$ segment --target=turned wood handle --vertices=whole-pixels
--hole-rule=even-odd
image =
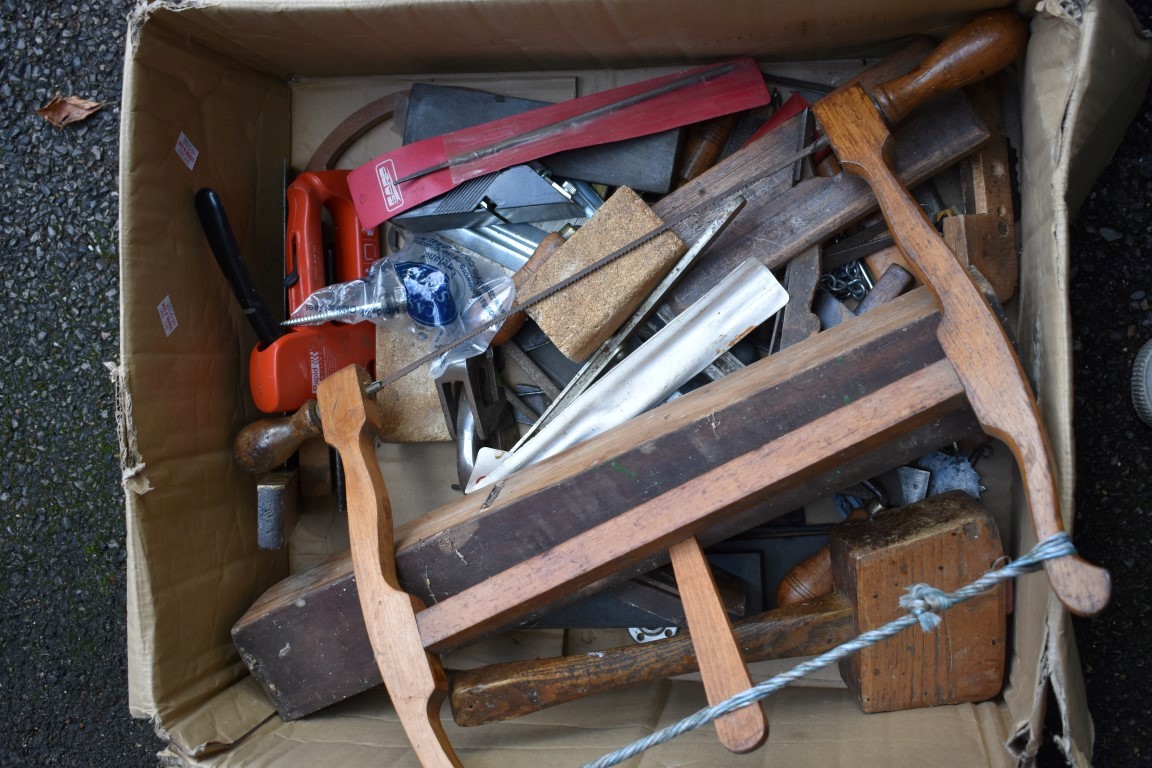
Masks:
[[[530,258],[513,276],[513,282],[518,294],[523,285],[527,284],[540,268],[566,241],[559,233],[553,232],[542,240]],[[493,346],[499,346],[511,339],[522,327],[527,320],[527,315],[523,310],[506,319],[504,323],[491,342]]]
[[[777,607],[785,607],[797,604],[832,592],[834,583],[831,566],[830,549],[825,545],[815,553],[790,569],[783,577],[775,595],[775,603]]]
[[[791,568],[784,576],[778,588],[775,598],[776,607],[781,608],[797,604],[832,593],[834,586],[830,551],[828,545],[824,545],[815,553]],[[868,518],[869,513],[865,507],[856,507],[848,514],[843,522],[859,520]]]
[[[678,175],[677,188],[701,175],[715,164],[721,152],[731,136],[740,118],[740,113],[734,113],[698,123],[689,130],[682,153]]]
[[[690,635],[682,634],[672,638],[571,656],[495,664],[453,674],[450,697],[454,720],[461,726],[474,726],[513,718],[596,693],[692,672],[697,668]],[[749,662],[817,654],[835,647],[854,636],[853,613],[846,599],[837,593],[734,623],[733,630],[745,659]]]
[[[937,94],[959,89],[984,79],[1007,66],[1025,50],[1028,34],[1027,23],[1013,11],[1004,10],[982,14],[950,35],[915,70],[872,89],[871,95],[889,125],[894,125],[926,100]]]
[[[240,431],[234,441],[233,452],[236,463],[246,471],[254,473],[265,473],[282,464],[307,440],[321,435],[322,429],[316,400],[309,400],[295,413],[288,417],[265,418],[249,424]]]

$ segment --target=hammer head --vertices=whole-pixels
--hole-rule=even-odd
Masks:
[[[923,582],[949,592],[970,582],[992,568],[1004,552],[995,523],[977,500],[960,491],[933,497],[923,503],[884,512],[865,520],[840,524],[829,545],[835,582],[853,607],[858,633],[876,628],[904,614],[897,602],[908,586]],[[840,673],[864,712],[881,712],[986,700],[999,694],[1004,676],[1007,596],[1005,584],[947,611],[939,627],[927,633],[916,626],[840,661]]]

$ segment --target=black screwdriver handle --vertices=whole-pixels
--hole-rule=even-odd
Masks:
[[[269,344],[289,332],[274,319],[258,292],[242,258],[220,197],[213,189],[205,187],[198,190],[195,196],[195,205],[202,228],[215,258],[244,312],[256,333],[262,346]]]

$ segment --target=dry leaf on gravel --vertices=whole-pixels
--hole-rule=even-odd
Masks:
[[[102,108],[102,103],[73,96],[63,97],[58,91],[54,98],[46,105],[36,110],[37,114],[56,127],[60,127],[86,119],[95,112]]]

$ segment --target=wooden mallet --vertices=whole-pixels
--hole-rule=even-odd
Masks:
[[[990,570],[1003,553],[995,523],[978,501],[958,490],[921,503],[878,513],[871,518],[847,521],[833,530],[829,545],[835,589],[833,593],[735,623],[735,636],[748,662],[822,653],[864,631],[881,626],[904,613],[897,603],[907,587],[922,582],[946,590],[956,589]],[[1005,660],[1006,592],[1004,586],[945,612],[941,626],[927,634],[917,627],[863,651],[841,663],[841,674],[862,710],[870,713],[985,700],[998,694],[1002,686]],[[520,716],[587,695],[691,672],[697,668],[689,635],[568,657],[500,663],[453,674],[450,697],[454,718],[460,726],[478,725]]]

